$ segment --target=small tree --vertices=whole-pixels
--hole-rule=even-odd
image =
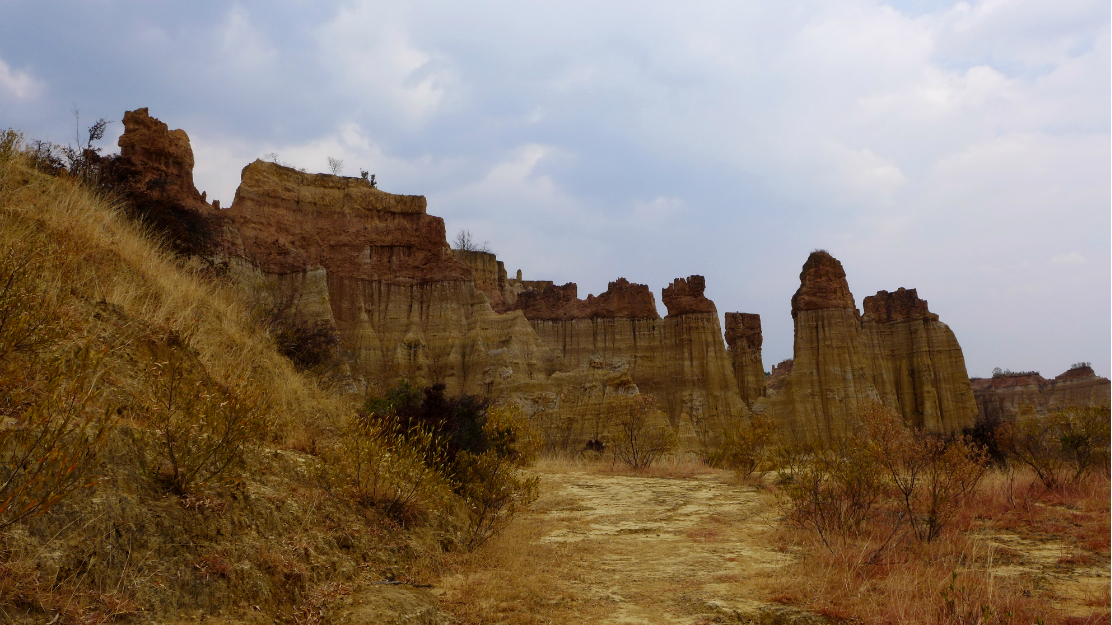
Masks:
[[[609,414],[616,431],[609,447],[613,450],[614,458],[635,470],[647,468],[666,454],[674,450],[676,446],[676,436],[665,415],[657,407],[655,397],[646,393],[633,396],[620,396],[609,399],[604,407]]]
[[[1071,407],[1052,412],[1043,417],[1027,405],[1013,423],[1009,424],[1001,438],[1011,456],[1032,468],[1048,490],[1067,482],[1078,483],[1099,466],[1106,466],[1109,459],[1110,411],[1109,407]]]
[[[768,470],[776,441],[777,428],[776,423],[772,418],[764,415],[754,415],[741,421],[726,434],[721,451],[718,455],[724,465],[735,470],[739,479],[745,479],[757,472],[763,474]]]
[[[473,238],[472,233],[468,230],[460,230],[454,241],[453,247],[457,250],[490,253],[489,244],[485,241],[480,244]]]
[[[244,378],[229,386],[219,384],[208,376],[203,367],[174,334],[167,338],[168,353],[164,360],[153,363],[150,368],[150,384],[153,392],[146,413],[158,459],[156,475],[173,492],[184,496],[207,482],[228,479],[231,467],[241,464],[245,445],[260,438],[270,429],[271,423],[263,400]]]
[[[343,160],[339,159],[330,156],[327,158],[329,169],[333,175],[339,176],[342,172],[344,168],[344,164]]]

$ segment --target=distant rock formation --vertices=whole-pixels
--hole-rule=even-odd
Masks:
[[[795,344],[792,368],[782,388],[760,408],[780,420],[784,428],[803,440],[830,440],[842,438],[858,425],[860,412],[867,404],[880,402],[899,412],[907,424],[938,432],[954,432],[972,424],[977,411],[960,347],[949,328],[927,309],[927,302],[919,299],[915,290],[882,291],[865,299],[866,314],[863,319],[855,307],[842,264],[823,250],[811,253],[800,275],[801,284],[791,302],[795,325]]]
[[[732,367],[726,353],[715,307],[703,294],[705,283],[700,275],[678,280],[663,290],[662,299],[668,306],[668,317],[660,319],[649,287],[620,279],[610,283],[607,292],[579,301],[575,284],[548,287],[540,291],[522,293],[515,304],[526,316],[544,344],[560,358],[554,365],[560,371],[572,371],[585,366],[625,373],[640,392],[654,394],[674,426],[702,445],[711,445],[719,438],[726,424],[748,413],[738,393]]]
[[[766,381],[761,352],[763,341],[760,318],[757,314],[732,312],[725,314],[725,339],[730,360],[733,366],[734,375],[742,401],[749,407],[753,406],[754,402],[765,395]]]
[[[1096,375],[1089,365],[1081,365],[1072,368],[1052,379],[1045,379],[1036,372],[1014,373],[1004,373],[988,378],[973,378],[971,382],[978,409],[981,416],[992,421],[1013,419],[1025,406],[1029,406],[1041,415],[1058,409],[1071,407],[1106,406],[1112,405],[1112,384],[1108,379]]]
[[[715,304],[706,297],[703,276],[676,279],[660,293],[668,314],[661,320],[649,286],[618,278],[601,295],[579,299],[577,285],[509,278],[503,263],[488,252],[450,249],[443,220],[427,213],[425,197],[386,193],[360,178],[310,173],[259,160],[244,167],[232,207],[209,206],[192,181],[193,155],[185,132],[172,130],[142,109],[126,113],[117,171],[137,202],[169,202],[171,223],[182,215],[203,215],[203,225],[219,224],[219,246],[206,255],[261,298],[294,301],[306,318],[331,325],[338,332],[352,390],[376,392],[405,377],[417,383],[444,383],[450,393],[477,393],[517,402],[536,419],[578,420],[571,429],[560,425],[561,436],[598,437],[603,407],[608,397],[652,392],[687,447],[714,447],[729,426],[753,412],[766,411],[799,437],[827,440],[845,435],[865,402],[881,401],[898,410],[908,423],[936,431],[953,431],[970,424],[977,411],[961,352],[951,332],[912,290],[882,291],[864,301],[865,316],[857,312],[841,263],[823,251],[810,255],[791,305],[796,334],[794,359],[775,366],[766,381],[761,356],[761,323],[758,315],[727,313],[725,343]]]

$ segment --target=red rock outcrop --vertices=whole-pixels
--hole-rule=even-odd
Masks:
[[[631,283],[623,277],[608,284],[608,289],[597,297],[589,294],[586,300],[578,300],[576,283],[568,283],[562,286],[548,285],[542,289],[525,291],[519,294],[512,309],[522,311],[528,320],[561,320],[607,318],[659,319],[654,297],[646,285]]]
[[[1040,415],[1057,409],[1071,407],[1112,406],[1112,384],[1108,379],[1096,375],[1089,365],[1081,365],[1072,368],[1050,380],[1044,378],[1036,372],[1013,373],[1005,372],[990,378],[973,378],[971,382],[979,413],[984,418],[991,420],[1008,420],[1013,418],[1026,406],[1030,406]]]
[[[150,116],[146,107],[124,113],[123,121],[124,132],[119,139],[120,155],[112,165],[131,191],[174,201],[195,208],[205,204],[204,196],[195,189],[193,177],[194,158],[187,133],[180,129],[170,130],[166,124]]]
[[[817,250],[810,254],[800,274],[800,287],[791,299],[793,320],[800,311],[835,309],[856,309],[853,297],[849,290],[845,272],[840,262],[824,250]]]
[[[673,315],[694,314],[704,313],[717,314],[717,311],[712,301],[704,297],[705,285],[705,280],[703,276],[693,275],[685,279],[678,278],[673,281],[672,285],[664,288],[662,292],[662,300],[668,311],[669,316]]]
[[[954,432],[970,425],[977,414],[971,388],[965,381],[967,375],[961,349],[949,328],[927,309],[927,303],[919,298],[914,290],[883,291],[865,300],[866,316],[859,316],[841,263],[822,250],[811,253],[801,273],[801,286],[791,301],[795,326],[795,344],[792,370],[782,389],[759,408],[781,420],[784,428],[800,439],[831,440],[842,438],[859,425],[859,416],[867,404],[880,402],[899,412],[908,424],[939,432]]]
[[[725,339],[734,374],[742,400],[750,407],[759,398],[765,395],[765,374],[763,366],[761,350],[763,339],[759,315],[733,312],[725,314]]]

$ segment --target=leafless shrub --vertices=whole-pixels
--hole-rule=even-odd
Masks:
[[[334,175],[339,176],[342,172],[344,168],[344,164],[343,160],[339,159],[329,156],[327,159],[330,172]]]
[[[644,469],[675,449],[677,443],[675,433],[664,414],[657,407],[655,397],[646,393],[633,396],[621,396],[608,399],[603,407],[615,427],[614,439],[606,445],[613,450],[614,458],[634,470]]]
[[[233,386],[224,386],[210,379],[205,370],[176,335],[167,337],[165,358],[153,363],[149,371],[153,395],[146,408],[146,418],[158,457],[157,475],[174,493],[185,495],[207,482],[224,480],[230,477],[229,469],[241,463],[245,445],[262,438],[272,425],[263,399],[246,379],[237,380]]]
[[[720,464],[734,470],[739,479],[746,479],[755,473],[763,474],[772,468],[777,439],[777,424],[772,418],[762,415],[753,415],[742,420],[733,428],[727,431],[720,451],[709,458],[712,464]]]
[[[1078,483],[1098,467],[1107,470],[1109,459],[1110,424],[1112,413],[1108,407],[1072,407],[1051,412],[1044,417],[1038,415],[1031,407],[1026,407],[1014,422],[1005,427],[1002,437],[1005,447],[1013,458],[1032,468],[1047,489],[1054,489],[1065,483]]]
[[[473,237],[472,233],[468,230],[460,230],[455,239],[452,247],[457,250],[491,253],[488,242],[479,243]]]
[[[936,539],[983,477],[987,464],[987,456],[983,448],[971,444],[964,438],[945,439],[941,436],[909,429],[891,412],[878,406],[866,411],[867,425],[867,444],[876,464],[881,468],[917,538],[926,542]]]
[[[16,250],[9,250],[0,257],[0,528],[42,513],[70,493],[89,484],[96,459],[114,422],[105,411],[97,412],[93,407],[100,392],[99,380],[103,355],[88,344],[65,344],[64,322],[56,291],[41,282],[39,273],[44,259],[36,253],[20,257]]]

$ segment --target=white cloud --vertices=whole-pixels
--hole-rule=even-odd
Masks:
[[[1055,256],[1050,259],[1050,263],[1061,265],[1083,265],[1088,262],[1086,258],[1077,252],[1068,252],[1070,253],[1060,254]]]
[[[395,117],[417,127],[441,111],[455,78],[447,67],[448,59],[443,55],[418,47],[407,34],[404,12],[374,3],[343,6],[331,21],[317,28],[316,34],[321,66],[334,74],[343,85],[342,90],[346,97],[366,98],[371,105],[388,105]]]
[[[5,91],[19,100],[34,100],[43,92],[45,87],[42,81],[37,79],[27,72],[14,69],[7,63],[0,58],[0,94]]]

